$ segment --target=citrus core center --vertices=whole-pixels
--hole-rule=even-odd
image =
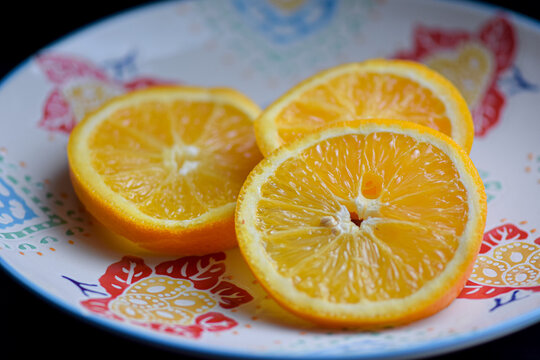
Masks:
[[[198,167],[200,162],[199,157],[200,150],[198,147],[191,145],[176,145],[170,149],[170,153],[171,165],[175,170],[176,173],[183,176],[194,170]]]

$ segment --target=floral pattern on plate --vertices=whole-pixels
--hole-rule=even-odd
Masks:
[[[419,25],[415,28],[413,36],[413,46],[411,50],[402,50],[397,52],[395,57],[405,59],[420,61],[438,71],[452,81],[462,93],[472,111],[476,136],[484,136],[499,122],[506,98],[499,88],[498,82],[505,71],[513,67],[514,59],[518,49],[517,39],[514,25],[505,17],[498,16],[484,23],[477,32],[470,32],[465,30],[436,28]]]
[[[472,273],[459,297],[473,299],[491,298],[517,289],[536,292],[540,290],[540,237],[536,238],[526,231],[511,223],[507,223],[487,231],[484,235],[482,245]]]
[[[52,53],[48,53],[37,56],[36,62],[45,76],[54,86],[47,96],[43,109],[43,114],[38,126],[50,131],[69,133],[78,122],[88,113],[96,109],[106,101],[123,93],[151,86],[171,83],[164,80],[151,77],[136,77],[127,81],[120,81],[107,74],[106,69],[98,66],[87,60],[78,57]]]
[[[153,269],[146,264],[142,258],[125,256],[120,261],[110,265],[98,281],[110,296],[103,298],[94,298],[82,301],[81,304],[90,311],[106,318],[127,322],[169,334],[197,338],[205,331],[212,332],[228,330],[235,327],[239,323],[223,312],[250,302],[253,298],[247,291],[222,278],[225,271],[225,252],[201,256],[191,256],[161,263]]]

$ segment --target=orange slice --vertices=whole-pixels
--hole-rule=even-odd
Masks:
[[[312,132],[331,123],[356,119],[389,118],[411,121],[440,131],[451,137],[469,153],[472,146],[474,135],[473,121],[465,100],[453,84],[438,73],[419,63],[401,60],[374,59],[362,62],[340,65],[315,74],[294,87],[267,107],[255,121],[255,126],[258,145],[265,157],[282,145]]]
[[[328,325],[373,327],[402,324],[433,314],[446,306],[458,295],[470,273],[481,243],[486,215],[486,198],[482,182],[467,153],[450,138],[437,131],[417,124],[396,120],[357,120],[335,125],[283,146],[259,163],[249,175],[240,192],[236,213],[236,229],[240,249],[253,273],[270,295],[285,308],[305,318]]]
[[[199,254],[223,250],[236,245],[234,229],[234,211],[238,192],[247,174],[262,157],[256,145],[252,122],[261,110],[250,100],[235,90],[166,86],[133,92],[116,98],[85,118],[74,130],[69,138],[68,155],[72,182],[77,195],[93,216],[114,232],[149,250],[172,253]]]

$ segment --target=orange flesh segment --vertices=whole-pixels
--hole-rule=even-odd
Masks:
[[[261,157],[254,140],[252,121],[244,114],[230,105],[199,101],[176,100],[171,102],[148,101],[116,111],[96,128],[89,140],[92,165],[112,190],[133,203],[144,213],[157,219],[184,220],[191,219],[234,201],[246,176]]]
[[[284,108],[275,119],[278,135],[282,143],[287,143],[313,132],[321,127],[332,123],[360,118],[389,118],[404,119],[433,128],[449,136],[453,134],[450,120],[447,116],[445,106],[442,101],[435,96],[431,90],[412,80],[396,75],[382,73],[368,72],[366,73],[349,73],[340,75],[331,80],[306,91],[297,99]]]
[[[257,227],[266,251],[280,273],[287,278],[291,278],[297,289],[311,296],[337,303],[354,303],[406,297],[414,293],[441,272],[454,255],[468,215],[467,193],[451,160],[440,150],[427,143],[419,142],[405,135],[377,132],[367,135],[351,134],[325,140],[283,163],[261,188],[261,199],[257,207]]]

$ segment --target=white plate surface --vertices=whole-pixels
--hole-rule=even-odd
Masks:
[[[57,42],[22,64],[2,82],[0,92],[0,264],[10,273],[41,295],[78,316],[136,339],[204,355],[271,358],[393,358],[435,354],[470,346],[510,333],[540,320],[540,126],[540,70],[537,65],[540,54],[540,27],[534,22],[512,13],[461,2],[406,0],[339,1],[335,0],[297,1],[202,1],[162,2],[135,9],[100,22]],[[476,136],[471,156],[483,177],[488,197],[488,216],[484,242],[477,266],[461,295],[444,311],[408,326],[371,332],[328,330],[300,321],[277,306],[255,282],[237,250],[197,257],[150,256],[115,240],[84,212],[69,183],[65,148],[70,131],[83,115],[113,95],[158,83],[175,83],[236,88],[264,107],[295,83],[319,70],[345,62],[358,61],[374,57],[407,58],[426,63],[444,73],[462,89],[474,114]],[[188,292],[188,300],[179,301],[178,294]]]

